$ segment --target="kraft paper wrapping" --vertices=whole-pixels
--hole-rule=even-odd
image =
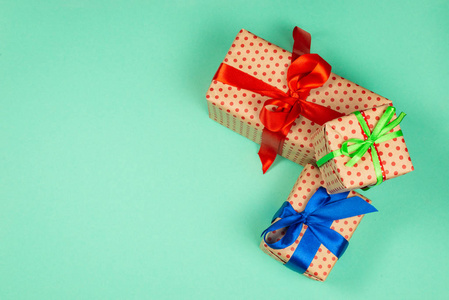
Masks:
[[[210,118],[238,133],[260,144],[263,127],[259,119],[259,114],[264,102],[270,98],[253,92],[235,87],[213,80],[206,95]],[[291,59],[291,53],[247,31],[242,29],[236,37],[223,62],[241,70],[283,91],[288,91],[286,75]],[[391,103],[391,101],[331,72],[329,79],[322,87],[312,90],[307,100],[327,107],[340,112],[346,115],[356,110],[361,110]],[[320,126],[301,116],[294,123],[284,143],[281,155],[301,165],[315,161],[311,136]]]
[[[311,164],[307,164],[301,173],[286,201],[288,201],[297,212],[302,212],[313,194],[317,191],[319,187],[324,185],[324,182],[317,167]],[[312,279],[320,281],[324,281],[327,277],[334,266],[338,258],[323,245],[321,245],[312,262],[309,266],[304,275]],[[283,264],[287,263],[299,244],[304,233],[308,229],[303,229],[298,239],[290,246],[284,249],[272,249],[262,240],[260,247],[264,252]],[[363,217],[363,215],[343,219],[334,221],[331,226],[332,229],[340,233],[345,239],[349,241],[360,222]],[[267,238],[267,242],[279,240],[286,232],[279,230],[274,233],[269,234]],[[358,193],[351,191],[348,197],[359,196],[370,204],[371,201]]]
[[[351,158],[342,155],[331,160],[320,167],[320,171],[325,183],[328,193],[338,193],[376,184],[376,176],[370,150],[368,150],[362,158],[354,166],[350,167],[344,166]],[[342,142],[351,138],[355,138],[364,139],[363,131],[355,115],[351,114],[341,118],[335,119],[323,125],[312,137],[316,153],[316,161],[325,155],[340,148]],[[405,141],[403,136],[382,143],[374,144],[377,151],[382,169],[386,180],[403,175],[414,170]],[[372,131],[377,122],[385,111],[388,105],[387,105],[363,111],[363,113],[371,131]],[[399,125],[389,132],[401,130]],[[396,119],[396,114],[392,119]]]

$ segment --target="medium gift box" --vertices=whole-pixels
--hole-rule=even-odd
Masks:
[[[210,118],[261,145],[259,155],[265,172],[279,154],[301,165],[313,162],[315,158],[311,136],[325,122],[350,113],[356,110],[361,110],[391,103],[391,101],[331,72],[331,66],[317,54],[310,54],[311,37],[309,33],[295,26],[293,33],[294,43],[293,54],[243,29],[238,34],[213,79],[206,96]]]
[[[352,114],[327,122],[312,137],[317,162],[328,193],[337,193],[377,185],[386,180],[403,175],[414,170],[403,135],[399,124],[405,116],[403,112],[396,118],[395,108],[388,105],[361,111],[357,111]]]
[[[314,280],[322,281],[326,279],[339,257],[344,253],[355,230],[358,226],[364,214],[377,211],[370,203],[372,202],[354,191],[330,195],[323,186],[324,182],[317,167],[311,164],[307,164],[295,184],[288,198],[273,218],[272,224],[262,234],[264,238],[259,246],[263,251],[289,268]]]

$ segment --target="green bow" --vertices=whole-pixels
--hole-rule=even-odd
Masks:
[[[320,167],[330,160],[338,156],[344,155],[352,158],[344,165],[351,167],[360,160],[367,151],[371,148],[371,154],[377,179],[376,185],[379,185],[383,180],[381,163],[374,145],[380,143],[402,136],[404,135],[401,130],[390,133],[387,133],[398,125],[406,115],[403,111],[395,120],[389,122],[395,113],[395,108],[389,106],[379,120],[372,132],[369,129],[369,127],[359,110],[354,112],[367,138],[365,140],[354,138],[352,138],[342,143],[341,148],[335,151],[329,153],[317,161],[317,166]]]

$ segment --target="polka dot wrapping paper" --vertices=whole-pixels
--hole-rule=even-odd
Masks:
[[[210,118],[259,144],[262,136],[263,126],[259,119],[259,113],[268,97],[243,89],[234,87],[215,80],[213,80],[206,95]],[[285,92],[288,91],[286,74],[291,60],[291,53],[247,31],[242,29],[236,37],[223,62],[271,85]],[[371,108],[391,103],[391,101],[372,92],[338,75],[331,73],[329,78],[323,86],[312,90],[307,100],[335,110],[346,115],[354,111]],[[320,126],[300,115],[291,128],[286,138],[280,155],[302,165],[315,161],[314,152],[311,136]]]
[[[318,168],[311,164],[307,164],[301,173],[286,201],[290,203],[296,212],[302,212],[305,208],[309,200],[319,187],[324,186],[324,182]],[[323,245],[321,245],[305,273],[303,275],[318,281],[324,281],[327,277],[337,261],[339,259]],[[261,250],[278,261],[284,264],[288,262],[301,241],[302,237],[307,229],[305,225],[297,240],[290,246],[284,249],[274,249],[262,240],[260,246]],[[364,215],[361,215],[340,220],[336,220],[332,223],[331,228],[342,235],[345,239],[349,241]],[[271,233],[267,237],[268,243],[277,241],[283,237],[285,233],[282,229]],[[371,204],[370,200],[351,190],[348,197],[358,196]]]
[[[354,166],[350,167],[345,165],[351,158],[347,156],[341,155],[330,160],[319,168],[324,181],[326,189],[330,193],[338,193],[376,184],[377,181],[371,151],[369,149]],[[318,160],[330,152],[340,149],[344,141],[352,138],[356,138],[365,140],[365,134],[355,114],[351,114],[325,123],[312,137],[316,153],[316,159]],[[403,175],[414,170],[403,135],[401,136],[381,143],[375,143],[374,146],[378,156],[384,181],[396,177]],[[371,132],[389,105],[385,105],[379,107],[361,111],[362,115],[369,127]],[[399,124],[389,132],[395,132],[401,130]],[[392,120],[396,118],[395,114]]]

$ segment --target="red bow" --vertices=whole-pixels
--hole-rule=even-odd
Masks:
[[[310,90],[321,86],[328,80],[331,70],[331,66],[317,54],[310,54],[310,44],[311,38],[310,34],[296,26],[293,32],[294,42],[292,57],[292,62],[287,71],[288,92],[286,93],[252,76],[226,64],[222,63],[214,77],[215,80],[237,87],[255,92],[271,98],[265,101],[260,114],[260,120],[265,127],[263,131],[261,147],[258,153],[263,166],[263,173],[265,173],[274,161],[277,154],[281,152],[284,141],[294,121],[301,115],[310,120],[321,125],[328,121],[342,116],[342,114],[328,108],[305,100],[309,96]]]

